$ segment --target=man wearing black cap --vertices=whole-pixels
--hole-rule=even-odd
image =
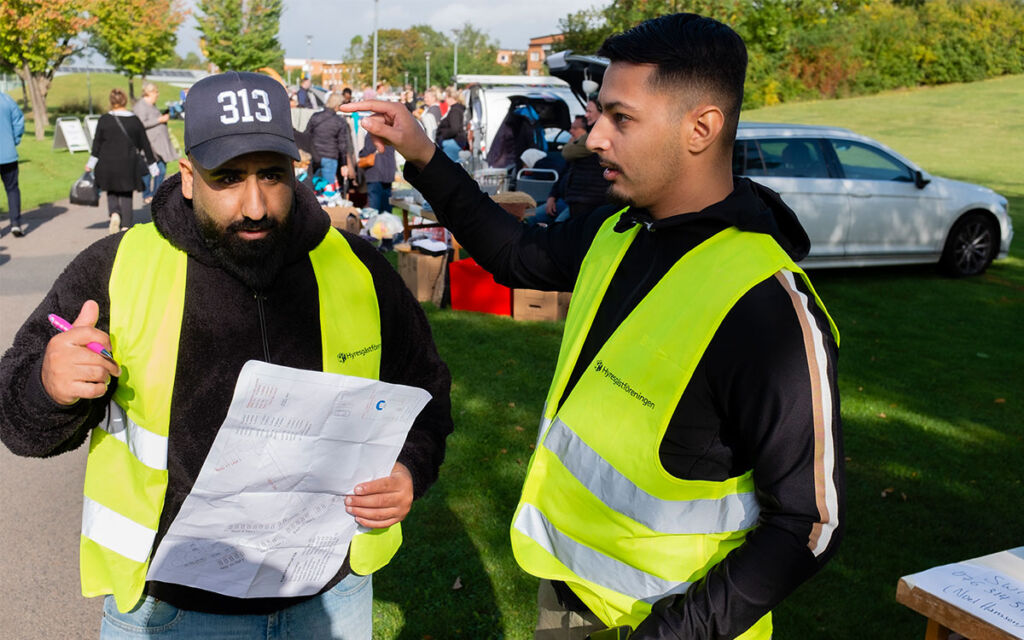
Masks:
[[[77,448],[91,435],[83,511],[81,569],[83,596],[106,595],[101,638],[181,637],[371,638],[372,573],[389,561],[401,542],[398,524],[436,477],[450,429],[449,374],[435,349],[425,317],[399,277],[370,245],[332,228],[313,193],[293,181],[292,159],[297,159],[287,96],[281,85],[259,74],[230,72],[203,79],[189,90],[182,171],[161,185],[152,204],[153,222],[101,240],[77,255],[18,334],[0,364],[0,439],[17,455],[47,457]],[[292,368],[354,375],[423,388],[433,397],[416,419],[390,476],[357,485],[344,507],[365,529],[354,538],[344,563],[317,593],[299,597],[237,598],[182,585],[147,580],[148,563],[193,486],[227,411],[238,374],[247,360],[260,360]],[[74,318],[72,329],[55,335],[46,315]],[[93,351],[92,342],[113,354],[112,359]]]

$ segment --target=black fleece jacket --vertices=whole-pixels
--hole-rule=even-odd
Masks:
[[[843,459],[836,371],[837,348],[826,318],[799,277],[783,271],[752,287],[727,314],[702,357],[673,414],[660,447],[661,464],[672,475],[681,479],[719,481],[753,470],[761,520],[742,545],[709,570],[684,594],[664,598],[631,638],[635,640],[735,638],[813,574],[835,553],[844,525]],[[406,177],[425,195],[439,219],[499,282],[508,286],[550,290],[572,290],[584,257],[601,225],[617,211],[609,206],[546,228],[521,225],[481,192],[469,176],[437,152],[421,172],[407,162]],[[565,392],[566,397],[607,338],[684,254],[727,226],[772,235],[796,261],[808,253],[809,241],[795,216],[774,192],[746,179],[736,179],[731,195],[706,209],[655,220],[644,210],[628,210],[617,218],[616,232],[642,225],[604,295]],[[584,607],[570,590],[556,583],[565,604]],[[629,425],[619,425],[626,439]]]
[[[350,148],[350,134],[346,119],[333,110],[326,108],[312,115],[307,126],[307,133],[311,136],[313,148],[318,159],[332,159],[339,160],[342,165],[346,164],[352,155],[354,150]]]
[[[152,208],[153,219],[161,235],[188,254],[186,295],[172,399],[168,447],[168,486],[156,542],[157,546],[192,487],[228,409],[237,376],[246,360],[255,359],[306,370],[322,370],[317,282],[307,253],[320,243],[331,223],[308,188],[297,186],[285,263],[272,286],[258,292],[224,270],[203,242],[189,201],[182,197],[179,176],[173,176],[158,189]],[[101,311],[97,327],[107,331],[109,324],[108,280],[122,233],[95,242],[72,261],[19,332],[0,364],[0,438],[14,454],[46,458],[79,447],[103,417],[116,384],[116,378],[104,398],[64,407],[52,402],[42,386],[41,369],[44,350],[54,331],[46,320],[49,312],[73,319],[86,299],[97,300]],[[343,235],[371,274],[378,298],[382,337],[380,380],[420,387],[432,394],[432,399],[416,419],[398,459],[411,471],[416,498],[435,481],[444,456],[446,436],[451,432],[449,371],[438,355],[423,311],[385,259],[369,244],[350,234]],[[270,613],[308,598],[238,599],[178,585],[148,581],[145,592],[180,608],[217,613]],[[331,588],[348,573],[348,561],[323,590]]]

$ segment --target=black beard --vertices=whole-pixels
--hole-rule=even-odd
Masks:
[[[244,219],[234,222],[222,229],[200,205],[193,201],[193,206],[204,243],[225,270],[256,291],[265,291],[274,283],[285,262],[285,249],[291,229],[291,214],[281,223],[268,217],[258,220]],[[269,230],[268,236],[258,240],[244,240],[237,233],[241,231],[256,231]]]

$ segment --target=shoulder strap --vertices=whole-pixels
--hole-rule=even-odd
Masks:
[[[113,114],[110,115],[114,120],[118,127],[129,141],[134,148],[135,142],[127,132],[125,128],[121,122],[119,117]]]
[[[150,163],[143,149],[139,147],[127,132],[120,120],[119,116],[112,114],[111,115],[117,125],[135,150],[145,167],[148,167]],[[144,176],[147,169],[143,169],[143,174]]]

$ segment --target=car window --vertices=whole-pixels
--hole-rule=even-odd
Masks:
[[[757,141],[765,167],[764,175],[779,177],[829,178],[828,167],[818,140],[810,139],[787,138],[785,139],[764,139]]]
[[[915,178],[910,168],[890,156],[879,149],[859,142],[844,140],[830,140],[843,170],[845,177],[849,179],[913,182]]]
[[[808,139],[786,138],[786,139],[737,140],[734,146],[733,167],[733,174],[754,177],[760,176],[829,178],[828,166],[822,152],[820,141],[816,139]]]
[[[737,140],[734,145],[733,168],[734,175],[755,176],[761,176],[765,175],[765,166],[756,142],[753,140]]]

